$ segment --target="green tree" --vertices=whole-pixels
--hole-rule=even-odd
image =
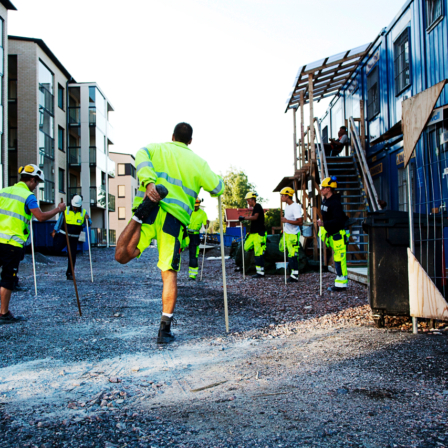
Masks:
[[[272,227],[281,227],[281,222],[280,220],[281,216],[281,212],[279,208],[275,208],[277,209],[269,209],[265,214],[265,226],[266,230],[270,235]]]

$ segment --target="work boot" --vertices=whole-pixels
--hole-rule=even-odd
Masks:
[[[66,274],[67,280],[73,281],[73,276],[70,272],[69,274]]]
[[[15,317],[9,310],[8,313],[4,314],[0,314],[0,324],[10,324],[15,323],[26,320],[23,316],[17,316]]]
[[[242,267],[238,267],[234,269],[234,272],[242,272],[243,271]]]
[[[287,283],[294,283],[298,282],[298,279],[297,279],[293,277],[289,277],[287,280]]]
[[[251,276],[251,277],[255,279],[264,278],[264,275],[262,275],[258,273]]]
[[[27,289],[23,287],[18,285],[19,284],[15,284],[13,290],[14,291],[19,291],[17,292],[24,291]]]
[[[335,292],[346,292],[347,288],[348,287],[344,287],[340,288],[342,287],[330,286],[332,287],[328,287],[328,291]]]
[[[163,344],[170,343],[174,341],[175,337],[171,332],[171,323],[173,319],[171,316],[171,318],[167,316],[162,315],[157,341],[158,344]]]
[[[189,277],[189,281],[194,281],[197,279],[194,277]]]

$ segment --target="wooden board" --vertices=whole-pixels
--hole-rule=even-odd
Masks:
[[[410,315],[414,317],[427,318],[441,320],[448,320],[448,304],[444,298],[418,261],[408,247],[408,266],[409,288]]]
[[[408,165],[409,161],[422,132],[428,121],[447,80],[444,80],[430,88],[402,102],[402,120],[403,140],[405,157],[404,162],[405,167]]]

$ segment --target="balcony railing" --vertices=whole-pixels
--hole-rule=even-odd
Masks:
[[[42,185],[43,188],[39,188],[39,200],[45,202],[50,203],[54,203],[55,201],[55,186],[54,182],[46,180]]]
[[[51,158],[49,159],[54,160],[54,139],[47,135],[42,132],[40,132],[39,139],[39,149],[40,153],[46,157]]]
[[[89,108],[89,125],[96,125],[96,108]]]
[[[75,146],[72,146],[68,147],[68,162],[69,166],[80,166],[81,164],[81,147]]]
[[[13,128],[11,126],[8,130],[8,150],[14,151],[12,150],[17,150],[17,146],[18,142],[17,137],[17,128]]]
[[[39,84],[39,92],[40,90],[39,99],[39,105],[49,113],[54,116],[54,96],[43,84]]]
[[[109,211],[111,212],[115,212],[116,209],[115,204],[115,196],[109,193],[108,197],[109,199],[108,203]]]
[[[91,244],[94,246],[106,246],[107,244],[107,229],[101,228],[91,228]],[[110,229],[109,230],[109,243],[112,247],[116,245],[116,230]]]
[[[68,199],[70,199],[75,195],[81,195],[81,187],[69,187],[67,192],[68,196]]]
[[[17,80],[9,80],[8,83],[8,100],[12,102],[16,101],[17,99]]]
[[[96,165],[96,147],[94,146],[90,146],[89,149],[89,164],[92,165]]]
[[[90,201],[91,205],[105,209],[106,207],[106,190],[101,187],[90,187]]]
[[[80,107],[69,107],[69,114],[68,118],[69,122],[69,125],[80,125]]]

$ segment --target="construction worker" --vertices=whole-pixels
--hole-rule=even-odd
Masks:
[[[122,233],[117,243],[115,257],[118,262],[124,264],[141,255],[153,239],[157,239],[159,257],[158,266],[161,271],[163,283],[162,302],[162,316],[157,341],[159,343],[169,343],[175,339],[171,331],[171,324],[177,298],[177,273],[180,269],[182,240],[190,221],[198,194],[202,187],[214,197],[224,194],[224,184],[223,180],[211,170],[207,163],[188,148],[192,141],[193,128],[187,123],[180,123],[175,127],[172,137],[172,142],[159,144],[151,144],[139,150],[136,155],[137,174],[140,186],[134,202],[134,215]],[[168,192],[167,196],[162,200],[160,193],[162,185]]]
[[[335,268],[337,275],[334,286],[328,288],[329,291],[341,292],[345,292],[348,284],[346,253],[346,247],[348,242],[349,234],[348,229],[346,229],[348,219],[342,207],[340,195],[334,192],[337,187],[337,178],[334,176],[323,179],[321,186],[322,205],[321,206],[322,220],[318,220],[318,225],[321,227],[320,232],[321,239],[326,242],[327,246],[333,248]]]
[[[190,223],[187,230],[188,231],[189,247],[189,280],[195,281],[199,268],[198,260],[199,254],[200,236],[199,236],[202,225],[204,225],[206,229],[209,224],[206,213],[200,208],[201,199],[197,198],[195,202],[195,207],[191,217]]]
[[[56,224],[52,233],[53,239],[53,248],[57,253],[61,253],[64,248],[67,247],[67,241],[64,222],[64,218],[67,225],[68,237],[72,261],[74,270],[76,262],[77,249],[80,233],[86,225],[85,223],[87,219],[91,227],[91,221],[85,209],[82,208],[82,197],[79,195],[74,195],[71,201],[71,206],[67,208],[64,214],[61,214]],[[70,260],[67,252],[67,265],[66,276],[67,280],[73,281],[73,274],[71,270]]]
[[[33,215],[41,222],[53,218],[56,214],[65,211],[65,204],[61,203],[53,210],[44,212],[40,209],[36,198],[32,192],[36,189],[39,183],[45,181],[43,171],[33,163],[19,168],[20,181],[13,186],[0,190],[0,265],[2,269],[0,287],[1,304],[0,317],[0,324],[7,324],[25,320],[22,316],[14,316],[9,310],[9,304],[17,273],[20,262],[23,258],[23,248],[30,234],[30,222]]]
[[[300,205],[292,200],[295,191],[290,187],[286,187],[281,190],[281,201],[285,203],[284,216],[281,217],[281,221],[284,225],[284,231],[279,246],[279,250],[283,252],[285,249],[284,245],[286,240],[286,248],[288,252],[288,262],[291,273],[287,281],[288,283],[298,282],[299,268],[298,262],[301,227],[299,227],[303,224],[302,209]]]
[[[239,219],[240,222],[247,220],[251,221],[250,232],[247,236],[244,245],[244,251],[248,251],[254,249],[256,268],[257,273],[251,277],[254,278],[264,278],[265,273],[264,270],[264,255],[266,248],[266,238],[267,238],[264,221],[264,211],[261,205],[256,202],[257,194],[253,192],[248,192],[245,197],[249,208],[252,208],[252,212],[251,216],[240,216]]]

